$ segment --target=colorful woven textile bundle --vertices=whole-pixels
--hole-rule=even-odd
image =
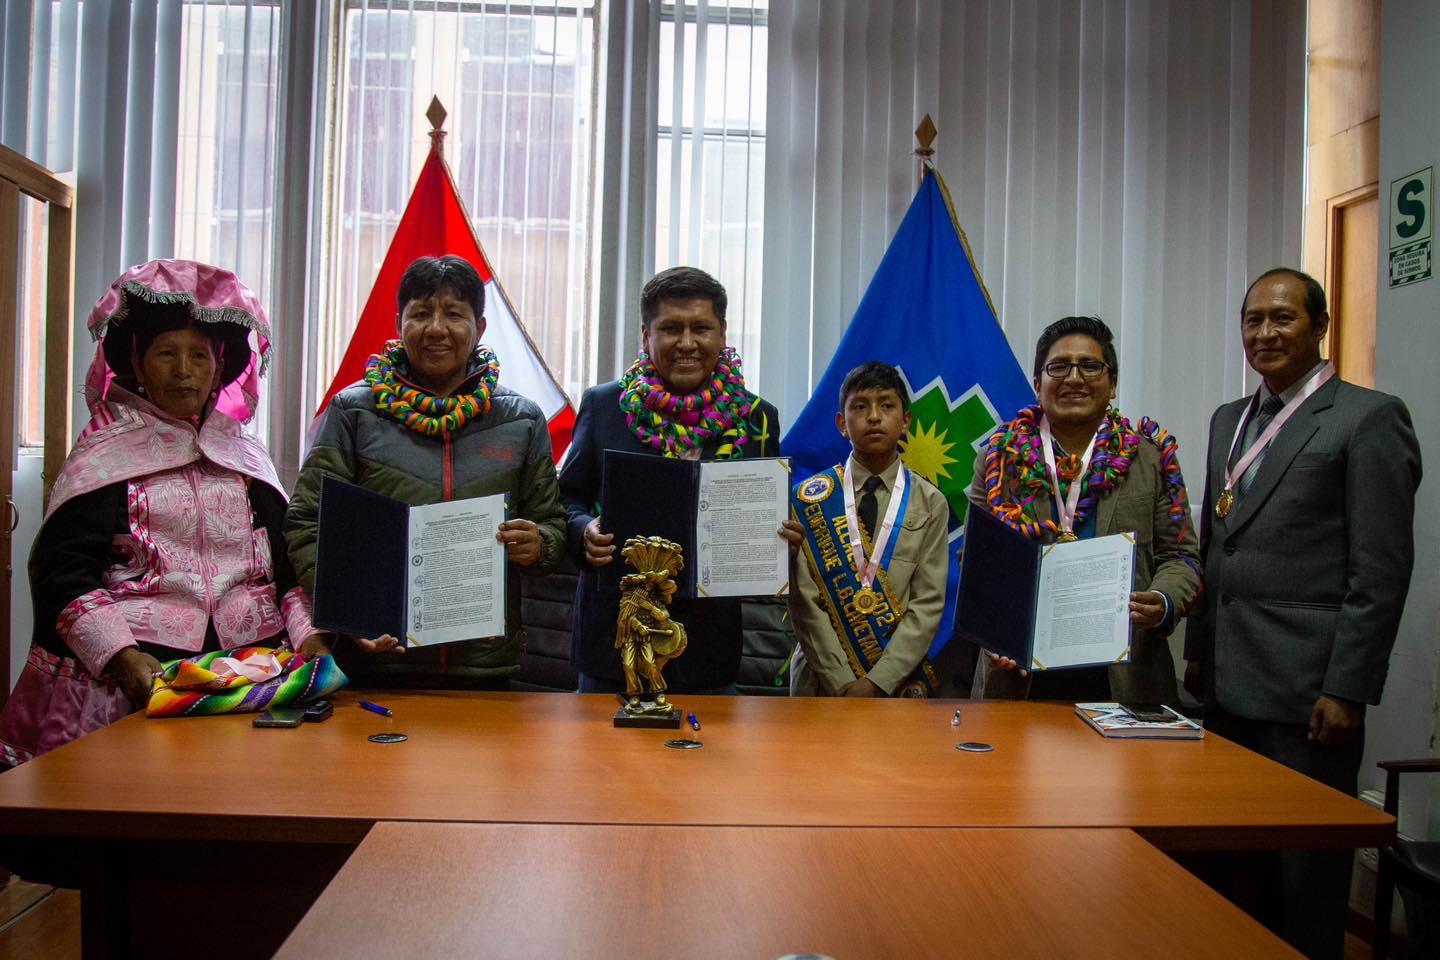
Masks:
[[[215,651],[165,664],[160,675],[155,679],[146,713],[148,717],[169,717],[254,712],[270,708],[304,704],[323,698],[345,686],[348,680],[330,655],[306,660],[288,650],[250,647],[227,651]],[[214,662],[224,659],[251,663],[263,670],[273,662],[281,667],[278,675],[258,683],[248,680],[245,670],[231,670]]]
[[[719,437],[715,460],[739,459],[749,438],[751,427],[748,418],[760,402],[758,397],[746,389],[739,355],[732,347],[725,347],[720,353],[710,383],[691,394],[679,395],[670,393],[659,376],[650,356],[643,349],[621,379],[620,408],[626,416],[627,425],[638,440],[667,456],[678,456],[681,452],[698,448]]]
[[[364,380],[372,389],[377,410],[415,431],[431,437],[456,432],[472,419],[488,413],[493,392],[498,382],[499,362],[492,350],[479,344],[473,358],[479,366],[466,377],[481,374],[472,392],[445,397],[436,397],[404,382],[400,372],[409,366],[402,340],[391,340],[386,343],[379,354],[372,355],[367,362]]]

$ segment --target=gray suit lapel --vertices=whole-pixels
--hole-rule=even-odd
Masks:
[[[1320,424],[1315,415],[1332,406],[1339,378],[1333,378],[1304,403],[1284,425],[1267,451],[1251,485],[1224,522],[1231,533],[1241,529],[1275,490],[1293,460],[1319,429]]]
[[[1215,442],[1221,445],[1214,447],[1211,451],[1212,458],[1209,466],[1208,489],[1211,495],[1210,501],[1205,504],[1205,509],[1213,511],[1214,503],[1225,488],[1224,481],[1225,469],[1228,463],[1232,442],[1237,425],[1249,407],[1252,400],[1248,397],[1242,400],[1232,402],[1226,412],[1217,418],[1215,424]]]

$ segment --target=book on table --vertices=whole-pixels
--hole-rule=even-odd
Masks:
[[[956,634],[1033,672],[1130,661],[1132,634],[1128,600],[1133,587],[1135,552],[1134,534],[1125,533],[1044,545],[1029,539],[986,510],[972,505],[967,514],[955,623]]]
[[[507,517],[504,494],[414,506],[326,475],[321,483],[313,621],[322,630],[372,639],[388,633],[407,646],[424,646],[502,635],[505,631],[508,563],[503,545],[496,541],[497,526]]]
[[[1075,712],[1096,731],[1109,738],[1158,739],[1202,739],[1205,731],[1199,724],[1167,706],[1155,705],[1141,711],[1117,702],[1090,702],[1075,704]]]

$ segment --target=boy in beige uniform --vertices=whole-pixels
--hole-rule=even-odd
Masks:
[[[871,361],[849,372],[842,386],[836,426],[852,445],[847,461],[796,484],[792,498],[792,523],[803,530],[800,548],[792,560],[790,609],[798,644],[791,671],[791,695],[859,696],[932,695],[936,683],[926,656],[940,623],[945,601],[949,507],[940,490],[902,465],[897,444],[910,427],[909,396],[896,368]]]

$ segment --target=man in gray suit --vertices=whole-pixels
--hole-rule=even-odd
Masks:
[[[1206,702],[1206,728],[1354,797],[1362,754],[1365,705],[1379,702],[1412,570],[1414,496],[1421,477],[1420,455],[1407,409],[1396,397],[1341,381],[1320,354],[1329,323],[1324,292],[1313,277],[1284,268],[1269,271],[1253,282],[1242,303],[1241,333],[1247,360],[1263,381],[1256,394],[1219,407],[1211,421],[1200,543],[1205,589],[1202,607],[1190,622],[1185,645],[1187,688]],[[1310,957],[1340,957],[1353,856],[1349,850],[1279,854],[1262,883],[1261,919]]]

